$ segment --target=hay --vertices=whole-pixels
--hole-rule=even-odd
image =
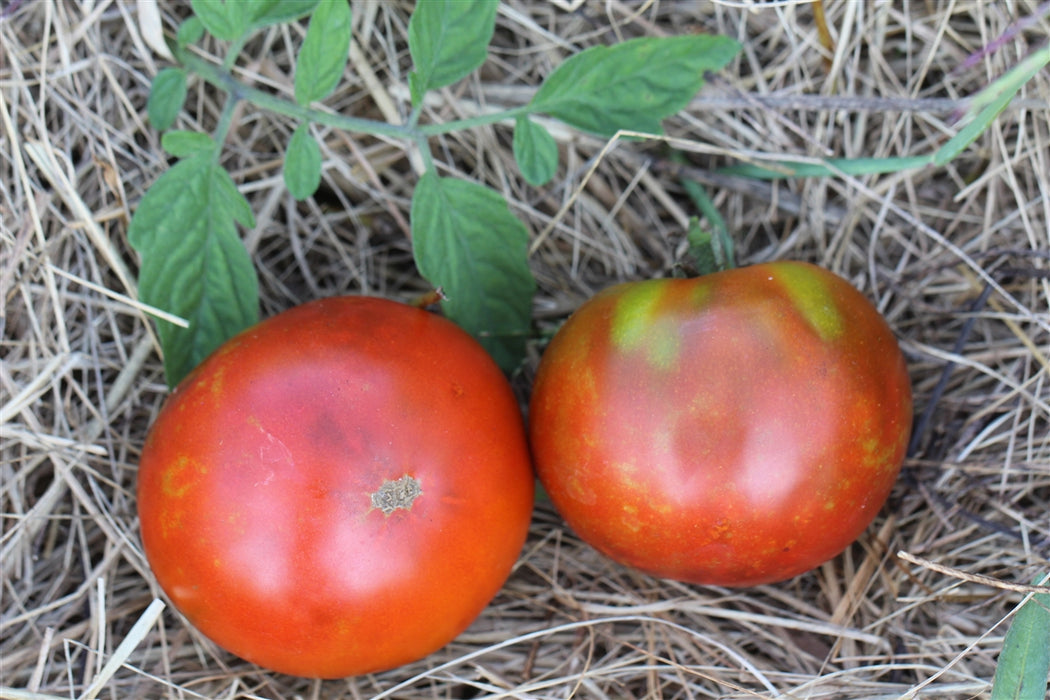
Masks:
[[[1044,70],[964,155],[947,165],[875,175],[760,182],[713,173],[733,157],[889,157],[929,153],[955,133],[963,102],[1039,46],[1050,32],[1045,2],[826,2],[829,39],[822,43],[811,5],[803,2],[559,2],[503,4],[491,58],[482,71],[429,103],[424,119],[445,120],[524,102],[539,79],[573,50],[634,36],[720,31],[743,41],[743,54],[665,127],[735,234],[741,262],[791,257],[814,261],[845,275],[874,300],[897,332],[910,362],[918,412],[929,410],[890,503],[857,544],[830,564],[783,584],[737,591],[654,580],[612,564],[578,541],[546,504],[538,504],[528,543],[513,576],[479,620],[449,647],[411,666],[368,677],[318,683],[264,672],[215,648],[169,608],[162,610],[140,547],[134,498],[136,463],[146,429],[166,394],[155,338],[135,298],[135,258],[126,241],[128,218],[167,160],[143,114],[150,79],[166,63],[149,49],[133,2],[8,2],[0,19],[0,287],[4,300],[0,376],[2,440],[0,682],[5,697],[412,698],[521,697],[752,698],[986,697],[1009,618],[1024,594],[966,574],[1022,585],[1047,572],[1050,544],[1050,78]],[[450,171],[500,189],[532,231],[538,337],[516,386],[525,395],[544,335],[591,292],[617,281],[670,274],[686,264],[684,230],[693,209],[660,142],[609,144],[561,129],[562,169],[549,188],[528,188],[512,163],[509,128],[499,125],[434,139],[433,150]],[[423,291],[404,234],[415,173],[404,144],[322,129],[325,172],[320,196],[297,205],[280,184],[281,147],[294,125],[245,105],[224,152],[224,163],[251,202],[259,225],[244,234],[260,274],[264,315],[319,296],[364,292],[407,298]],[[407,3],[355,4],[355,48],[345,81],[327,105],[346,114],[393,119],[405,110]],[[300,29],[281,27],[252,40],[240,65],[241,78],[290,94],[289,54],[303,38]],[[179,127],[208,130],[222,107],[214,91],[194,83]],[[159,7],[167,30],[188,11],[182,2]],[[951,568],[947,571],[897,558],[898,550]]]

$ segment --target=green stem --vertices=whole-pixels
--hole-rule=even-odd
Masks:
[[[414,107],[405,123],[409,127],[414,129],[417,127],[418,121],[422,113],[422,105]]]
[[[517,107],[489,114],[479,115],[474,117],[438,124],[430,124],[417,127],[419,133],[425,136],[439,135],[500,122],[508,119],[512,120],[524,115],[528,115],[531,111],[528,104]]]
[[[417,134],[415,141],[423,159],[425,172],[434,172],[436,175],[436,169],[426,136],[422,134]]]
[[[230,46],[223,63],[223,69],[228,72],[232,70],[236,61],[248,39],[250,38],[252,32],[245,32],[242,36],[233,42]]]
[[[325,112],[301,105],[293,101],[244,84],[236,79],[230,71],[205,60],[186,49],[176,49],[176,58],[184,66],[207,82],[229,93],[233,102],[243,99],[263,109],[300,120],[329,126],[347,131],[372,134],[414,141],[424,145],[427,137],[455,132],[514,119],[530,113],[529,104],[497,112],[439,124],[416,125],[413,121],[403,125]],[[432,165],[428,149],[422,148],[425,160]]]
[[[301,120],[321,124],[348,131],[353,131],[412,140],[418,131],[403,126],[375,120],[358,118],[325,112],[300,105],[295,102],[243,84],[222,68],[202,59],[186,50],[180,50],[175,54],[180,63],[209,83],[229,93],[235,100],[243,99],[261,108]]]
[[[238,99],[234,94],[229,94],[225,103],[213,136],[213,138],[217,146],[215,150],[214,158],[217,163],[221,150],[221,146],[225,141],[232,125],[232,119]]]

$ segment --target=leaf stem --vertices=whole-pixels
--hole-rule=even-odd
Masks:
[[[231,93],[225,103],[213,136],[215,147],[213,158],[217,163],[221,150],[221,146],[225,141],[232,125],[232,121],[235,109],[239,100],[236,95]]]
[[[422,104],[413,108],[408,118],[405,123],[408,127],[414,129],[417,127],[418,121],[422,113]]]
[[[246,32],[240,37],[232,42],[228,50],[225,58],[223,62],[223,69],[228,72],[232,70],[237,59],[251,35],[251,32]]]
[[[382,121],[347,116],[305,107],[293,101],[248,85],[235,78],[229,68],[216,65],[204,59],[185,48],[174,47],[177,61],[208,83],[225,91],[231,95],[233,105],[241,98],[263,109],[303,121],[308,121],[344,130],[408,140],[419,144],[429,171],[433,168],[433,162],[425,143],[427,137],[455,132],[514,119],[532,112],[528,104],[496,112],[438,124],[417,125],[415,120],[411,119],[405,124],[394,124]],[[224,129],[217,135],[223,138],[230,125],[226,124]],[[421,110],[416,110],[413,115],[417,120]]]
[[[302,106],[295,102],[247,85],[239,81],[228,71],[205,60],[185,49],[180,49],[175,53],[178,61],[205,81],[229,93],[236,99],[243,99],[263,109],[304,121],[309,121],[349,131],[354,131],[412,140],[418,131],[402,125],[326,112]]]
[[[532,110],[528,104],[517,107],[459,120],[442,123],[429,124],[417,127],[418,132],[425,136],[439,135],[500,122],[506,120],[513,120],[520,116],[530,114]]]
[[[424,171],[436,173],[436,167],[429,146],[427,139],[425,135],[417,132],[415,142],[420,152],[424,165]]]

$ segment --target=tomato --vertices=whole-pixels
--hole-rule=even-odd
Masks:
[[[530,436],[536,473],[558,511],[583,540],[616,561],[660,577],[711,585],[746,586],[788,579],[833,558],[861,534],[888,497],[903,461],[912,418],[910,385],[904,360],[891,329],[867,299],[842,278],[810,264],[779,261],[692,278],[626,283],[603,291],[581,306],[558,331],[540,361],[530,406]]]
[[[364,297],[341,297],[315,301],[277,315],[230,340],[193,371],[167,399],[149,432],[140,461],[138,499],[143,545],[156,579],[179,611],[206,636],[234,654],[278,672],[324,679],[373,672],[417,660],[445,645],[471,623],[503,585],[523,545],[531,516],[534,483],[522,415],[507,380],[479,344],[447,319],[393,301]]]

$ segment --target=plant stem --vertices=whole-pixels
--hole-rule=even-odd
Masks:
[[[237,58],[247,41],[251,37],[251,32],[246,32],[231,44],[227,52],[226,57],[223,62],[223,69],[228,72],[232,70]]]
[[[221,152],[221,146],[225,141],[231,127],[233,115],[238,101],[237,96],[231,93],[225,103],[213,136],[216,146],[213,160],[217,161]]]
[[[437,124],[430,124],[417,127],[418,132],[425,136],[430,136],[448,133],[500,122],[509,119],[513,120],[520,116],[532,113],[528,104],[514,108],[454,121]]]
[[[180,50],[175,54],[180,63],[207,82],[229,93],[235,99],[243,99],[261,108],[290,117],[351,131],[381,135],[410,140],[414,138],[416,131],[405,126],[375,120],[352,117],[322,111],[303,106],[293,101],[266,92],[241,83],[232,74],[186,50]]]
[[[405,123],[409,127],[414,129],[417,125],[420,117],[422,113],[422,105],[413,108],[408,118]]]
[[[290,117],[349,131],[392,137],[416,142],[424,146],[427,137],[454,132],[514,119],[531,112],[528,104],[504,110],[444,123],[419,126],[412,119],[404,125],[331,113],[304,106],[293,101],[244,84],[235,78],[229,70],[205,60],[186,49],[176,49],[176,58],[184,66],[210,84],[231,94],[231,103],[243,99],[263,109]],[[422,147],[425,160],[430,160],[428,150]],[[413,115],[418,118],[418,111]]]
[[[416,137],[415,141],[423,160],[425,172],[432,172],[436,173],[436,169],[426,136],[420,133]]]

